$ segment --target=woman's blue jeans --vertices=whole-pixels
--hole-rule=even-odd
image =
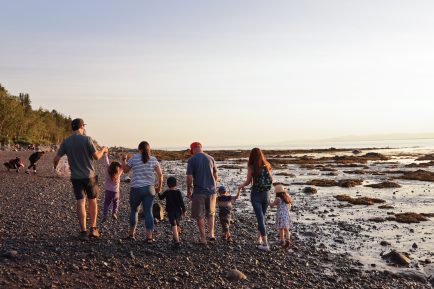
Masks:
[[[251,202],[257,219],[258,225],[258,230],[261,234],[261,236],[266,236],[265,219],[265,215],[269,204],[270,194],[269,192],[258,192],[252,191],[251,194]]]
[[[154,222],[153,214],[152,213],[152,209],[154,201],[155,193],[155,187],[153,186],[138,187],[140,188],[131,187],[130,192],[130,209],[131,207],[130,215],[130,227],[136,227],[138,220],[138,213],[140,205],[143,204],[143,207],[145,219],[145,224],[146,230],[150,231],[153,230]]]

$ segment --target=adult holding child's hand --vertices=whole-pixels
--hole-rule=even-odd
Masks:
[[[245,187],[251,184],[251,201],[258,224],[258,243],[259,241],[258,249],[267,251],[270,250],[267,239],[265,221],[265,215],[269,204],[270,196],[270,191],[273,181],[271,173],[271,166],[267,161],[261,150],[258,148],[253,148],[250,153],[250,154],[247,166],[247,176],[245,182],[239,185],[239,190],[241,190]]]
[[[97,150],[91,138],[85,135],[85,124],[83,120],[78,118],[73,120],[70,124],[74,134],[63,140],[57,153],[53,161],[54,169],[57,167],[62,156],[66,154],[67,156],[71,172],[71,180],[75,197],[77,201],[76,206],[81,232],[78,238],[85,240],[89,237],[93,237],[97,238],[101,235],[96,227],[97,215],[97,197],[99,192],[98,181],[98,177],[93,166],[93,160],[98,160],[102,157],[104,153],[108,152],[108,148],[104,146],[101,150]],[[90,232],[86,228],[86,196],[88,201],[88,205],[89,217],[91,225]]]
[[[162,187],[163,176],[161,168],[159,163],[155,157],[151,155],[151,151],[149,143],[143,140],[138,147],[138,153],[133,155],[128,161],[126,156],[122,156],[122,166],[125,173],[129,172],[131,169],[133,173],[131,182],[130,197],[130,222],[129,237],[135,240],[135,235],[138,218],[138,213],[140,205],[143,204],[146,232],[146,243],[152,243],[156,240],[153,239],[153,231],[154,219],[152,210],[155,194],[160,192]]]

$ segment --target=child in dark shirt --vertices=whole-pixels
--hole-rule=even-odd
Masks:
[[[182,216],[184,216],[186,210],[182,195],[180,191],[176,188],[177,184],[177,180],[173,177],[169,177],[167,180],[167,186],[170,188],[161,194],[158,194],[160,200],[166,199],[166,211],[168,216],[172,231],[175,246],[180,246],[180,241],[179,237],[180,229],[180,220]]]
[[[239,189],[236,196],[231,196],[224,186],[220,186],[218,190],[220,195],[220,196],[217,197],[217,204],[219,208],[219,217],[224,237],[228,242],[232,241],[231,235],[229,229],[231,218],[232,206],[236,199],[238,199],[240,195],[240,191]]]
[[[36,164],[38,161],[45,153],[44,151],[39,151],[32,153],[29,158],[30,164],[25,173],[27,174],[31,173],[29,171],[32,167],[33,169],[33,173],[36,174]]]

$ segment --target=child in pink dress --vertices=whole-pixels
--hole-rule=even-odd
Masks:
[[[105,222],[107,219],[107,215],[110,204],[113,202],[112,217],[113,219],[117,220],[118,216],[117,217],[118,212],[120,195],[120,178],[123,172],[121,164],[117,161],[109,162],[108,154],[104,153],[103,157],[103,161],[105,170],[105,180],[104,184],[105,192],[105,197],[103,209],[103,217],[102,222]]]

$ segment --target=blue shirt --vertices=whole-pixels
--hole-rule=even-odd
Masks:
[[[193,178],[193,194],[206,194],[210,195],[216,193],[216,185],[213,173],[217,171],[215,161],[212,157],[207,154],[203,153],[196,153],[188,159],[187,170],[187,175],[191,175]]]

